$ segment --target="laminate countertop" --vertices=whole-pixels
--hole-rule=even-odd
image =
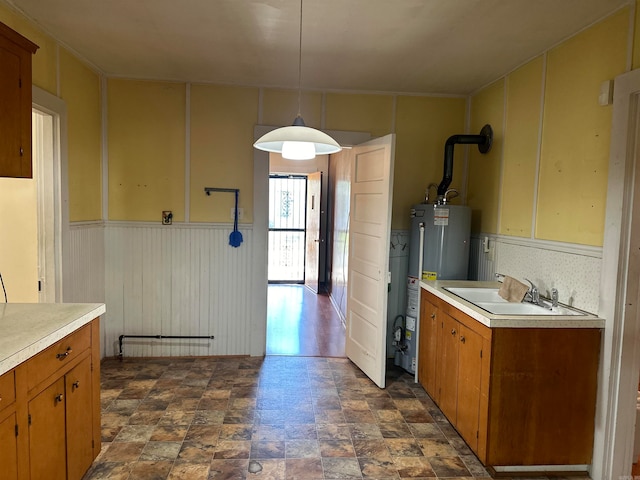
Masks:
[[[587,312],[582,311],[583,315],[500,315],[491,313],[485,310],[445,289],[449,287],[482,288],[499,288],[501,283],[493,281],[440,280],[421,280],[420,287],[453,306],[489,328],[604,328],[605,320]]]
[[[91,304],[69,303],[31,303],[27,304],[13,303],[0,304],[0,375],[5,373],[101,315],[106,311],[105,305],[98,303]]]

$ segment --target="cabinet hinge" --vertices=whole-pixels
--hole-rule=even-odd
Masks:
[[[95,442],[92,438],[92,443],[91,441],[92,445],[92,449],[96,448],[95,447]]]
[[[22,82],[21,78],[17,79],[19,80],[19,88],[23,87],[22,86]]]
[[[483,352],[484,351],[480,350],[480,358],[483,358]]]
[[[15,426],[15,436],[18,437],[19,431],[19,427],[17,423]]]
[[[477,430],[476,435],[477,440],[479,437],[479,430]]]
[[[31,425],[32,423],[32,418],[30,414],[28,414],[28,425]]]

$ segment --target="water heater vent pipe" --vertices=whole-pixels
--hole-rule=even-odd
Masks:
[[[480,153],[485,154],[491,149],[493,138],[493,133],[492,128],[488,123],[482,127],[479,135],[459,134],[450,136],[445,143],[444,162],[444,170],[442,182],[438,185],[437,194],[439,199],[443,198],[452,180],[453,170],[453,164],[454,148],[455,144],[477,144]]]

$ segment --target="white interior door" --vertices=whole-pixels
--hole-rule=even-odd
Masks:
[[[389,244],[390,238],[395,135],[388,135],[354,147],[351,165],[351,180],[347,306],[345,354],[373,381],[381,388],[385,387],[387,311],[387,295],[389,279]]]
[[[319,279],[321,236],[320,222],[321,206],[322,172],[315,172],[307,176],[306,220],[305,277],[305,285],[316,293],[319,293]]]

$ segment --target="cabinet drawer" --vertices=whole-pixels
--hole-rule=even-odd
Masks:
[[[11,370],[0,377],[0,410],[1,410],[13,403],[15,400],[15,391],[14,370]]]
[[[42,381],[58,370],[69,364],[72,359],[76,358],[83,352],[90,347],[91,341],[91,324],[87,324],[66,337],[62,339],[27,361],[27,367],[28,387],[29,391]]]

